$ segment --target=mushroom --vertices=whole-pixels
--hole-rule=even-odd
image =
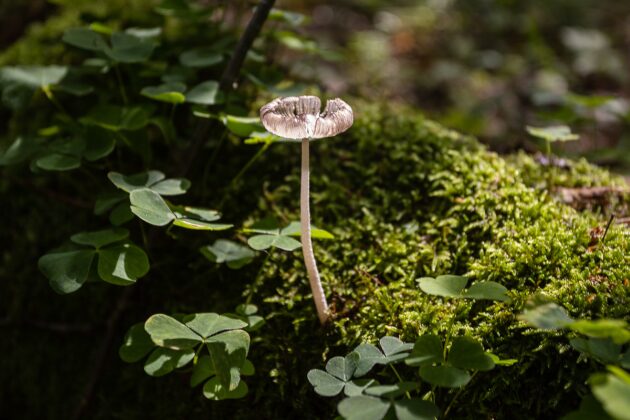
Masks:
[[[260,109],[260,115],[263,126],[270,132],[281,137],[302,142],[300,207],[301,235],[302,250],[312,292],[320,322],[324,325],[328,320],[330,315],[313,251],[311,236],[309,196],[309,144],[311,140],[335,136],[347,130],[353,123],[353,112],[350,106],[342,100],[337,98],[327,101],[325,109],[321,112],[321,103],[320,98],[312,96],[277,98]]]

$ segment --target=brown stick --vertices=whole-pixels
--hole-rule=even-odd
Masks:
[[[229,62],[222,75],[220,82],[220,87],[222,91],[226,91],[232,89],[239,75],[246,56],[254,41],[258,36],[276,0],[262,0],[256,8],[253,15],[237,45],[231,57]]]
[[[276,0],[262,0],[255,11],[236,47],[222,75],[219,86],[221,91],[226,93],[235,87],[235,83],[239,75],[246,56],[254,41],[259,34]],[[202,146],[216,122],[204,119],[198,121],[193,137],[191,145],[186,151],[181,160],[177,171],[179,175],[183,176],[190,167],[194,159],[199,153]]]

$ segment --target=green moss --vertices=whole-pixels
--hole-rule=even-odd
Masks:
[[[474,280],[494,280],[510,288],[512,303],[469,303],[455,324],[457,333],[473,334],[501,356],[519,358],[519,364],[477,376],[460,397],[456,416],[490,416],[501,418],[518,413],[530,418],[565,413],[579,401],[576,391],[582,384],[588,370],[576,363],[577,353],[566,350],[566,339],[530,330],[515,318],[529,296],[542,291],[567,307],[574,317],[627,317],[630,300],[630,232],[621,226],[612,226],[604,243],[589,249],[590,229],[605,224],[605,218],[589,213],[580,213],[554,200],[541,188],[533,188],[537,165],[523,154],[507,161],[483,148],[473,139],[448,131],[412,113],[360,107],[358,120],[346,136],[312,144],[312,199],[313,223],[335,233],[335,241],[316,241],[315,248],[325,288],[337,316],[327,338],[313,347],[312,329],[316,329],[316,318],[299,252],[292,255],[275,251],[260,273],[265,283],[256,296],[264,312],[273,314],[269,328],[262,332],[261,343],[273,343],[281,332],[286,347],[279,353],[268,353],[259,363],[262,372],[272,365],[281,373],[301,371],[302,379],[282,376],[275,379],[284,387],[309,388],[304,378],[309,362],[317,364],[322,352],[343,353],[361,341],[372,341],[386,333],[410,340],[427,331],[444,334],[447,320],[454,314],[454,303],[425,295],[415,286],[417,277],[451,273],[468,275]],[[290,145],[278,145],[261,166],[279,162],[290,173],[284,181],[274,181],[260,207],[266,210],[253,217],[268,216],[272,208],[281,219],[298,219],[297,147],[289,153]],[[620,179],[583,162],[578,162],[554,180],[557,186],[623,185]],[[439,402],[445,407],[453,393],[439,394]],[[318,398],[307,393],[309,400]]]

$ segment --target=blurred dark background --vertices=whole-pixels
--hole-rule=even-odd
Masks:
[[[592,161],[626,173],[630,171],[630,109],[628,100],[630,81],[630,2],[611,0],[341,0],[331,2],[304,0],[278,0],[275,6],[296,12],[295,19],[302,21],[299,32],[275,33],[278,43],[276,58],[286,64],[292,78],[318,83],[330,94],[358,95],[376,101],[384,100],[401,102],[415,106],[447,125],[480,138],[500,153],[521,149],[533,151],[540,147],[525,132],[525,125],[567,124],[581,136],[581,141],[562,146],[562,151],[570,155],[582,155]],[[4,0],[0,5],[0,46],[7,48],[32,25],[54,14],[59,4],[86,3],[82,0]],[[232,2],[237,8],[255,6],[255,1]],[[152,2],[135,0],[129,4]]]

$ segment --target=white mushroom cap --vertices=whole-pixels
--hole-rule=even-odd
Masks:
[[[347,103],[338,98],[327,101],[325,109],[321,112],[321,103],[320,98],[313,96],[292,97],[278,98],[262,107],[260,111],[260,116],[263,126],[270,132],[281,137],[291,139],[314,139],[332,137],[345,131],[353,124],[353,111]]]

